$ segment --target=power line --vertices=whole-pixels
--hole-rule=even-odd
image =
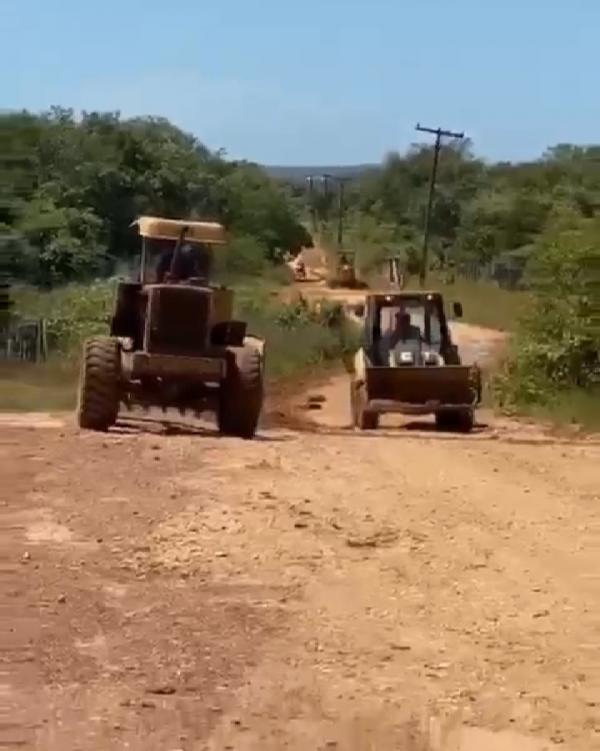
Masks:
[[[343,222],[345,210],[345,183],[350,181],[351,178],[347,177],[342,177],[329,174],[323,174],[322,177],[327,186],[327,180],[332,180],[338,183],[338,218],[337,241],[338,247],[341,251],[343,243]]]
[[[458,139],[464,139],[464,132],[459,133],[439,128],[434,129],[417,124],[415,130],[432,134],[436,136],[434,148],[434,156],[430,181],[428,201],[425,220],[421,265],[419,279],[421,288],[425,286],[428,266],[428,255],[431,215],[432,211],[440,152],[441,148],[441,142],[443,137]]]
[[[318,228],[317,223],[317,213],[315,201],[314,190],[314,175],[309,175],[305,178],[308,185],[309,199],[309,206],[311,218],[312,226],[313,233],[316,234]]]
[[[338,186],[338,214],[337,243],[339,248],[342,249],[343,239],[343,222],[345,210],[345,185],[351,178],[338,176],[326,173],[315,175],[309,175],[305,178],[308,185],[313,218],[313,226],[316,232],[317,221],[315,200],[314,181],[318,180],[323,184],[324,200],[324,220],[328,223],[329,215],[329,188],[330,182],[335,182]]]

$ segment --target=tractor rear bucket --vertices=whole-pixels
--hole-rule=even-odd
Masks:
[[[439,367],[429,366],[427,367],[370,367],[366,368],[366,408],[369,412],[376,413],[428,414],[447,411],[472,410],[480,400],[480,388],[477,370],[467,366],[447,366]]]

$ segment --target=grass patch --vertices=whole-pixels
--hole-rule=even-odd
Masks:
[[[53,359],[39,364],[15,362],[1,362],[0,367],[0,410],[13,412],[30,411],[61,411],[74,409],[76,405],[76,390],[78,377],[77,368],[74,362]]]
[[[49,349],[72,358],[78,354],[82,341],[87,337],[107,332],[113,305],[116,282],[109,280],[86,285],[74,284],[44,292],[30,288],[17,288],[13,294],[16,313],[26,318],[46,319]]]
[[[600,385],[587,390],[576,389],[561,391],[546,403],[541,404],[521,405],[518,411],[536,419],[548,420],[556,425],[577,425],[588,431],[600,431]]]
[[[294,306],[277,304],[279,305],[260,309],[256,308],[241,311],[242,317],[248,321],[250,331],[265,338],[267,344],[266,355],[266,377],[273,380],[302,374],[312,369],[323,368],[332,363],[341,361],[345,351],[350,347],[351,335],[344,324],[329,326]]]
[[[494,284],[459,279],[453,284],[447,284],[443,280],[431,276],[428,286],[440,291],[444,296],[448,307],[455,301],[459,301],[463,304],[465,322],[502,331],[513,331],[517,328],[519,321],[529,309],[531,304],[531,295],[524,291],[511,291],[503,289]]]

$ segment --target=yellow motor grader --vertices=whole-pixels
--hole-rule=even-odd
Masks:
[[[142,216],[135,222],[141,238],[140,276],[134,281],[121,281],[118,285],[109,336],[94,336],[84,343],[77,412],[78,422],[82,428],[106,431],[116,422],[121,404],[129,408],[136,404],[146,407],[175,408],[184,413],[189,410],[197,414],[207,410],[215,411],[220,433],[247,438],[254,436],[262,406],[265,347],[264,340],[247,333],[247,324],[233,317],[233,291],[211,283],[212,248],[226,244],[225,230],[220,224]],[[151,266],[155,255],[159,261]]]

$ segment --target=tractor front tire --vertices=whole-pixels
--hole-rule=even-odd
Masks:
[[[351,406],[353,423],[354,427],[360,430],[374,430],[378,428],[379,424],[379,414],[366,410],[367,398],[366,388],[364,384],[358,384],[352,380],[350,387]]]
[[[81,428],[99,431],[105,431],[115,424],[119,410],[120,394],[121,363],[119,343],[116,339],[109,337],[95,337],[87,340],[84,345],[79,387],[77,417],[78,423]]]
[[[230,352],[227,375],[221,387],[217,417],[219,432],[224,435],[239,437],[245,439],[252,439],[256,432],[263,401],[263,359],[261,353],[254,347],[243,347]]]
[[[456,410],[449,410],[436,413],[435,417],[437,430],[462,433],[470,433],[474,426],[474,411],[471,409],[458,409]]]

